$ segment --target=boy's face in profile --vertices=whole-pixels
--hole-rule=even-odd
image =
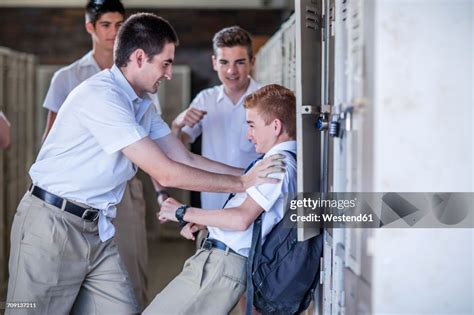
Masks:
[[[275,144],[277,139],[277,135],[275,131],[275,127],[273,121],[268,124],[267,125],[259,113],[257,108],[246,109],[247,122],[248,126],[247,135],[248,139],[254,144],[257,153],[264,154],[270,150]]]

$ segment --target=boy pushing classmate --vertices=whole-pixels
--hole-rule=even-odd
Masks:
[[[284,194],[296,192],[296,161],[294,157],[296,152],[296,106],[295,96],[290,90],[278,85],[268,85],[247,96],[244,103],[248,128],[247,136],[255,146],[256,152],[263,155],[251,164],[248,169],[259,163],[262,158],[277,153],[285,155],[285,172],[269,175],[280,180],[279,184],[252,186],[242,193],[230,194],[222,209],[203,209],[190,207],[170,198],[163,203],[159,216],[160,220],[171,220],[179,222],[184,227],[182,231],[183,236],[194,240],[193,232],[200,228],[208,227],[209,235],[195,255],[187,260],[181,273],[160,292],[146,309],[143,314],[228,314],[239,300],[246,288],[246,263],[252,241],[252,230],[254,221],[262,214],[262,242],[278,222],[284,217],[285,209]]]

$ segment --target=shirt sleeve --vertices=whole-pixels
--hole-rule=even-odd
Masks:
[[[189,135],[190,139],[191,137],[191,142],[195,142],[196,138],[200,136],[202,132],[202,119],[201,121],[191,128],[187,126],[183,127],[182,132],[184,132]],[[192,102],[189,107],[193,107],[202,110],[207,110],[206,108],[206,104],[205,102],[203,93],[201,91],[195,98]]]
[[[57,113],[64,102],[70,91],[68,87],[68,79],[66,74],[64,71],[58,70],[53,76],[47,93],[43,105],[43,107],[53,112]]]
[[[276,178],[280,179],[280,182],[275,184],[271,183],[263,184],[256,186],[249,187],[245,192],[266,211],[270,210],[278,199],[281,197],[283,184],[286,179],[285,173],[276,173],[274,174],[270,174],[269,177]]]
[[[155,140],[165,136],[171,133],[171,131],[168,125],[162,118],[155,106],[153,104],[151,108],[152,112],[152,117],[151,128],[149,137],[153,140]]]
[[[80,122],[88,129],[104,151],[109,154],[114,153],[133,143],[149,135],[142,126],[140,126],[136,120],[134,112],[125,95],[118,95],[118,92],[110,91],[102,94],[84,98],[84,105],[78,108],[79,118]],[[72,93],[80,92],[76,90]]]

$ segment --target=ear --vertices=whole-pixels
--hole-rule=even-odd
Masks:
[[[255,64],[255,59],[256,61],[255,57],[252,57],[250,61],[250,66],[253,68]]]
[[[145,53],[141,48],[137,49],[131,54],[130,59],[134,62],[135,62],[138,68],[141,68],[147,59],[147,57]]]
[[[94,33],[95,33],[95,28],[93,24],[94,23],[88,22],[85,23],[85,28],[87,32],[91,35]]]
[[[216,72],[217,70],[217,60],[215,56],[216,55],[212,55],[212,60],[213,68]]]
[[[277,119],[274,119],[272,123],[273,125],[273,132],[275,136],[278,136],[284,132],[283,128],[283,124],[282,124],[281,120]]]

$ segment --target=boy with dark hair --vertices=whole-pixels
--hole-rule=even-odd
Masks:
[[[267,176],[275,172],[281,164],[279,156],[267,159],[252,171],[242,175],[242,170],[202,158],[189,152],[170,132],[169,128],[157,113],[147,93],[156,93],[161,80],[171,78],[177,36],[169,22],[152,14],[142,13],[131,16],[122,26],[117,36],[118,41],[131,30],[150,35],[151,43],[136,43],[132,51],[125,53],[126,65],[102,71],[82,83],[69,94],[58,114],[57,121],[45,141],[29,173],[33,183],[20,202],[12,224],[7,301],[35,301],[38,314],[134,314],[140,311],[113,238],[115,229],[111,222],[116,215],[116,204],[121,200],[128,180],[133,177],[139,167],[159,182],[167,186],[200,191],[243,191],[250,187],[265,183],[278,183],[277,179]],[[116,55],[121,55],[124,45],[116,44]],[[151,56],[144,51],[149,47],[157,53]]]
[[[125,18],[125,9],[120,0],[88,0],[85,10],[85,29],[91,36],[93,49],[80,59],[69,65],[58,70],[53,77],[43,106],[49,110],[46,128],[43,138],[44,140],[53,126],[58,111],[71,91],[85,80],[104,69],[111,68],[114,61],[113,50],[117,33]],[[144,229],[146,209],[142,182],[135,176],[128,183],[121,202],[117,206],[118,214],[114,222],[117,230],[115,240],[133,286],[139,303],[142,308],[148,303],[147,294],[147,275],[146,275],[148,256],[146,229]],[[150,95],[155,105],[159,108],[159,103],[156,95]],[[158,190],[163,189],[153,180],[154,187]],[[135,222],[140,224],[129,224]]]
[[[54,75],[49,89],[45,98],[43,107],[49,110],[45,132],[43,136],[43,142],[51,129],[61,106],[70,92],[83,81],[100,71],[112,67],[113,63],[113,50],[116,36],[119,29],[125,18],[125,10],[120,0],[89,0],[86,6],[85,15],[85,27],[87,32],[91,35],[92,41],[92,50],[80,59],[69,65],[58,70]]]
[[[91,23],[95,27],[97,23],[104,14],[111,12],[117,12],[124,16],[125,16],[125,9],[121,1],[115,0],[89,0],[86,6],[85,11],[86,23]]]
[[[296,103],[294,94],[290,90],[278,85],[268,85],[247,96],[245,102],[248,130],[247,135],[255,146],[257,152],[264,155],[248,168],[258,167],[261,158],[277,153],[285,155],[286,171],[272,176],[281,180],[275,185],[265,184],[248,188],[245,192],[230,195],[223,209],[203,209],[190,207],[182,204],[172,198],[168,198],[164,203],[159,214],[162,220],[174,220],[187,227],[183,232],[185,237],[193,239],[191,223],[207,226],[209,230],[209,238],[204,241],[201,249],[193,256],[186,261],[182,272],[163,289],[145,310],[143,314],[229,314],[246,288],[246,274],[245,267],[252,240],[253,223],[262,212],[262,242],[277,223],[283,218],[285,211],[284,194],[296,192],[296,161],[291,155],[296,153],[295,129],[296,119]]]

